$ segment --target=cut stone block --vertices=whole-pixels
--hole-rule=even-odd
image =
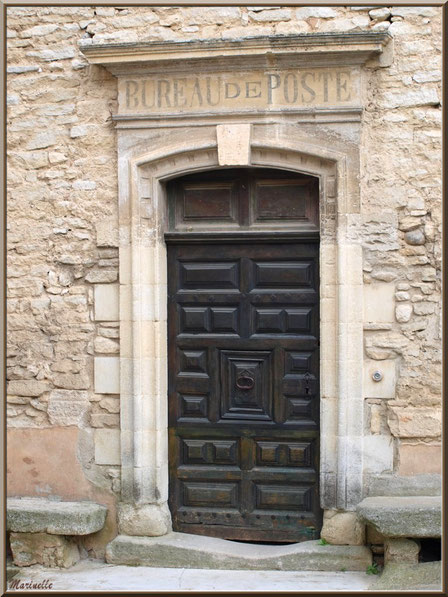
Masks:
[[[16,533],[12,532],[10,536],[10,543],[14,564],[21,567],[36,564],[40,564],[46,567],[52,568],[59,567],[67,568],[73,565],[80,559],[78,546],[73,540],[65,537],[43,533]]]
[[[218,154],[219,166],[237,165],[243,166],[250,164],[250,148],[251,124],[232,124],[230,125],[217,125],[216,130],[217,134]]]
[[[387,399],[395,397],[396,373],[396,367],[395,360],[387,360],[377,361],[369,359],[365,359],[364,365],[363,394],[365,398],[385,398]],[[373,376],[375,372],[380,372],[383,378],[379,381],[374,381]]]
[[[381,533],[387,537],[431,537],[436,538],[441,536],[441,508],[442,502],[440,496],[396,497],[386,496],[366,498],[358,504],[357,509],[359,516]]]
[[[119,357],[94,357],[94,383],[95,393],[106,394],[120,394],[120,361]]]
[[[104,525],[107,511],[105,506],[90,502],[65,502],[40,498],[7,498],[7,530],[19,533],[45,533],[57,535],[85,535],[96,532],[102,529]]]
[[[116,284],[96,284],[94,288],[94,296],[95,320],[100,321],[115,321],[119,320],[119,286]]]
[[[394,470],[393,469],[394,455],[394,443],[392,437],[387,435],[370,435],[363,438],[363,467],[365,473],[382,473]]]
[[[288,570],[339,571],[343,568],[354,571],[365,570],[372,561],[372,552],[366,546],[348,546],[320,545],[318,541],[309,541],[288,545],[259,545],[243,544],[226,540],[183,533],[172,533],[159,537],[134,537],[122,535],[117,536],[106,548],[106,561],[112,564],[141,565],[154,567],[198,569],[257,570]]]
[[[431,473],[440,474],[442,466],[442,445],[414,444],[407,444],[400,441],[399,450],[399,464],[398,475],[418,475],[426,473]]]
[[[394,298],[395,290],[395,285],[388,283],[374,283],[364,285],[364,322],[374,323],[395,322],[395,302]]]

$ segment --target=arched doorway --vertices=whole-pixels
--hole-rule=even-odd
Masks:
[[[317,536],[321,526],[319,491],[319,197],[318,178],[277,169],[235,168],[197,173],[172,180],[167,184],[168,226],[165,236],[168,252],[169,465],[170,477],[169,500],[174,530],[232,539],[266,541],[303,541]]]

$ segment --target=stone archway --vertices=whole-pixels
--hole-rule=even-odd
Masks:
[[[120,316],[121,350],[120,361],[122,500],[119,511],[120,532],[132,535],[160,535],[169,531],[171,522],[167,502],[168,497],[166,323],[166,260],[164,240],[166,209],[164,182],[183,174],[230,165],[281,168],[317,176],[320,182],[321,234],[320,262],[321,266],[321,504],[323,508],[353,509],[362,497],[362,445],[363,423],[362,380],[362,315],[358,307],[362,299],[362,266],[361,247],[356,238],[359,209],[358,175],[359,171],[357,145],[343,139],[332,142],[330,150],[325,135],[309,135],[298,126],[273,124],[243,129],[238,125],[226,125],[227,135],[245,138],[244,146],[230,153],[225,147],[226,135],[215,126],[196,127],[191,137],[174,129],[148,134],[144,131],[119,130],[120,278]]]

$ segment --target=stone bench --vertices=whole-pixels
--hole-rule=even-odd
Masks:
[[[384,557],[385,565],[394,562],[418,563],[418,558],[420,547],[418,539],[441,538],[441,520],[442,500],[440,496],[414,496],[404,497],[380,496],[366,498],[358,504],[357,509],[358,516],[377,533],[384,538]]]
[[[78,545],[75,537],[88,535],[103,529],[107,512],[107,507],[91,502],[66,502],[40,498],[7,498],[7,529],[10,533],[10,542],[14,564],[18,566],[29,566],[35,564],[41,564],[48,567],[69,567],[78,561],[80,557]]]

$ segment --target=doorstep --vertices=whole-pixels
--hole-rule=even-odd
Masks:
[[[184,533],[172,533],[158,537],[140,537],[120,535],[106,546],[106,562],[117,565],[146,566],[170,568],[232,570],[273,570],[306,571],[365,571],[372,562],[372,553],[366,546],[354,546],[322,545],[317,541],[308,541],[286,545],[268,545],[243,543],[221,539]]]

